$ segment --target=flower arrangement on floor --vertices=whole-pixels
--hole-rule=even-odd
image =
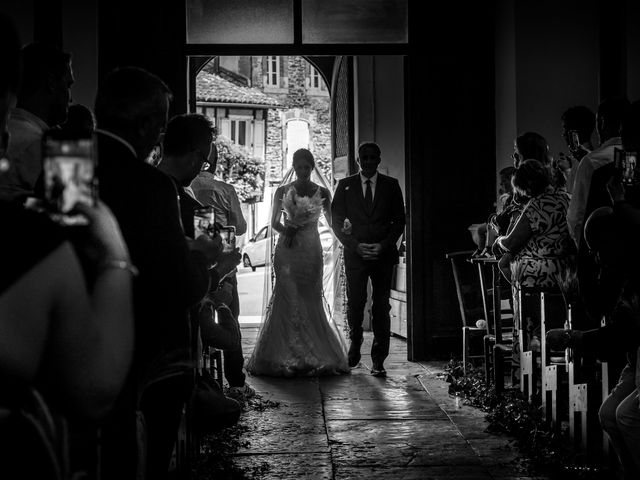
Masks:
[[[560,434],[550,430],[543,420],[541,410],[535,406],[540,402],[529,403],[518,388],[507,388],[501,395],[497,395],[493,386],[486,387],[484,371],[468,364],[465,376],[462,361],[452,359],[446,367],[443,377],[449,384],[449,395],[462,399],[465,404],[478,408],[487,413],[487,420],[489,424],[487,431],[498,434],[507,434],[515,437],[517,447],[529,461],[531,470],[530,474],[544,474],[554,478],[561,478],[565,480],[603,480],[612,478],[612,472],[607,468],[589,463],[584,457],[570,449]]]

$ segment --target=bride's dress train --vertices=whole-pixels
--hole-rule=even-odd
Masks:
[[[339,374],[349,372],[345,345],[339,334],[328,320],[323,307],[323,263],[322,248],[318,231],[318,219],[316,218],[298,230],[290,246],[286,245],[286,236],[280,235],[275,249],[273,263],[276,278],[274,290],[266,310],[265,321],[259,334],[254,351],[247,364],[247,371],[254,375],[285,376],[309,376]]]

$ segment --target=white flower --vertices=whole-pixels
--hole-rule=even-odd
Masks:
[[[323,201],[319,188],[314,195],[310,197],[302,196],[298,196],[295,188],[291,187],[287,192],[283,200],[283,208],[286,214],[286,218],[288,223],[299,228],[307,224],[316,222],[322,213]]]

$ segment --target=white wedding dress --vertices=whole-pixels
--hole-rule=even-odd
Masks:
[[[275,276],[275,286],[266,309],[265,318],[253,352],[247,364],[247,371],[252,374],[283,377],[302,376],[335,375],[349,372],[345,343],[334,323],[328,318],[323,305],[323,256],[318,227],[319,214],[317,207],[294,236],[291,245],[287,244],[285,235],[280,235],[276,245],[273,260]],[[286,194],[296,204],[321,204],[320,189],[311,197],[300,197],[291,188]]]

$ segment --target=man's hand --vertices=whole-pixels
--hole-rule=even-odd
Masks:
[[[565,152],[560,152],[558,156],[557,165],[562,171],[567,172],[571,169],[573,165],[572,158],[564,153]]]
[[[382,247],[380,243],[368,244],[363,243],[359,243],[356,249],[357,253],[365,260],[373,260],[377,259],[382,251]]]
[[[218,235],[212,238],[206,235],[201,235],[189,243],[189,247],[193,250],[199,251],[204,254],[209,265],[213,265],[221,254],[223,249],[222,238]]]
[[[228,275],[234,271],[241,260],[241,255],[240,250],[237,248],[229,252],[224,252],[219,255],[217,262],[214,268],[218,274],[220,279],[221,279]]]
[[[227,282],[221,282],[219,287],[214,291],[210,293],[212,299],[215,303],[216,307],[221,304],[227,305],[227,306],[231,304],[233,298],[232,293],[233,288],[231,284]]]

